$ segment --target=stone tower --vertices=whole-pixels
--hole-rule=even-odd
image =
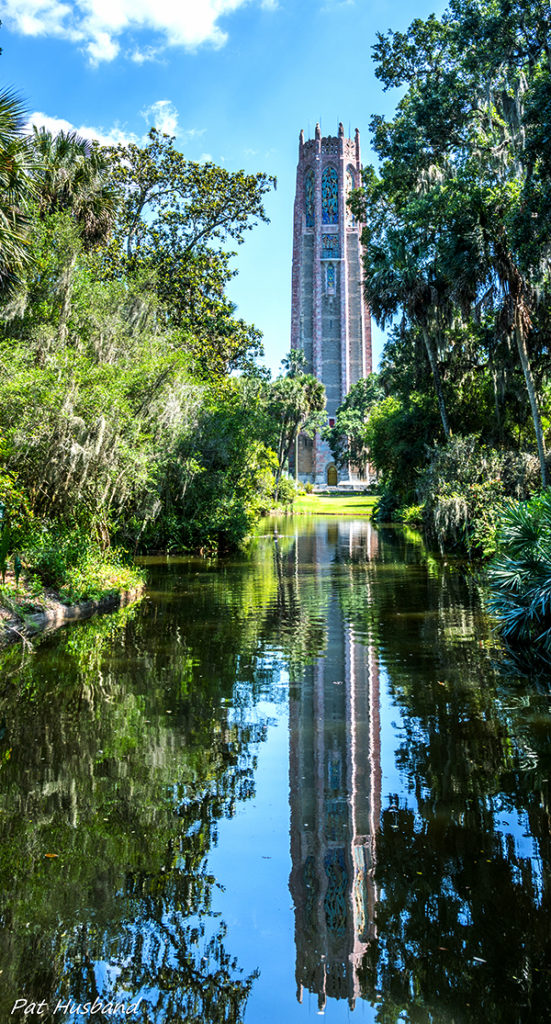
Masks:
[[[322,382],[326,387],[328,423],[332,425],[338,407],[353,384],[372,371],[370,312],[363,296],[360,235],[362,228],[347,208],[346,199],[351,189],[359,187],[361,171],[359,131],[353,139],[345,138],[342,122],[336,136],[321,137],[320,125],[316,125],[314,139],[306,141],[300,131],[294,218],[292,281],[291,348],[304,351],[307,370]],[[354,470],[336,472],[328,445],[317,436],[313,441],[300,436],[298,450],[298,474],[301,481],[322,485],[355,478]]]

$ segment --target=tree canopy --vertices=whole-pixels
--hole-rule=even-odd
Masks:
[[[383,326],[399,318],[412,339],[417,331],[423,339],[445,437],[458,428],[454,406],[454,385],[474,366],[493,381],[497,421],[503,420],[503,406],[510,381],[522,374],[543,483],[547,476],[543,418],[546,400],[541,375],[548,368],[550,217],[546,194],[550,184],[546,142],[550,105],[549,6],[540,0],[530,7],[507,0],[453,0],[441,19],[414,20],[407,31],[380,35],[374,48],[377,74],[385,86],[407,88],[391,121],[379,116],[372,118],[373,143],[381,162],[379,170],[366,169],[362,187],[353,198],[354,211],[364,222],[366,290],[375,318]],[[512,349],[516,350],[517,365],[511,364]]]

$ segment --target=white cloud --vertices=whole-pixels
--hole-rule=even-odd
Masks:
[[[165,99],[157,101],[141,112],[149,126],[153,125],[157,130],[168,135],[175,136],[178,132],[178,112],[175,106],[170,100]]]
[[[200,155],[197,162],[200,163],[210,163],[214,162],[212,154],[205,152]],[[223,157],[222,160],[223,163]]]
[[[150,62],[155,62],[159,60],[160,48],[149,46],[141,50],[140,49],[136,49],[129,54],[130,60],[139,65]]]
[[[36,111],[30,115],[25,128],[29,133],[33,125],[39,128],[43,127],[54,135],[60,132],[75,132],[83,138],[97,141],[102,145],[111,145],[133,143],[140,145],[147,144],[147,135],[140,136],[121,127],[116,123],[108,129],[86,125],[77,126],[68,120],[61,117],[49,115],[43,112]],[[181,143],[188,143],[199,140],[207,133],[205,128],[178,129],[178,110],[170,100],[164,99],[155,102],[142,112],[148,128],[152,125],[160,131],[172,136],[177,135]],[[200,162],[211,161],[213,156],[204,152],[199,159]]]
[[[62,131],[67,132],[75,131],[80,136],[91,141],[96,141],[103,145],[115,145],[120,143],[139,142],[138,137],[132,133],[126,132],[116,125],[108,130],[85,125],[76,126],[66,119],[48,115],[37,111],[30,115],[25,129],[30,131],[31,127],[43,128],[55,135]]]
[[[113,39],[109,33],[102,31],[96,33],[95,38],[89,41],[87,48],[92,64],[98,64],[103,61],[111,61],[119,54],[120,47],[117,41]]]
[[[0,0],[0,13],[7,26],[25,35],[61,37],[80,44],[87,52],[92,63],[113,60],[120,51],[119,37],[126,31],[139,31],[148,30],[160,35],[164,46],[182,46],[192,51],[205,43],[219,48],[226,42],[227,34],[218,23],[220,18],[251,2],[259,3],[265,9],[277,9],[277,0],[75,0],[69,3],[62,0]],[[149,46],[142,50],[135,48],[131,59],[139,61],[153,59],[147,55],[156,48]]]

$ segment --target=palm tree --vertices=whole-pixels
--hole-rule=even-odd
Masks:
[[[434,249],[434,237],[439,229],[433,222],[424,225],[419,216],[417,197],[409,208],[404,202],[400,206],[392,195],[392,185],[385,196],[386,182],[380,178],[377,187],[369,191],[366,187],[362,197],[365,204],[360,214],[366,224],[362,235],[364,268],[365,272],[364,289],[372,313],[378,325],[385,329],[401,311],[411,324],[419,330],[425,346],[445,439],[449,439],[451,433],[438,357],[439,349],[445,345],[445,337],[451,314],[448,282],[439,267]]]
[[[117,205],[117,193],[110,181],[110,169],[108,161],[100,146],[81,137],[75,132],[61,132],[54,136],[48,130],[34,126],[31,141],[37,164],[36,171],[39,213],[41,217],[65,210],[71,212],[80,227],[84,248],[88,249],[107,240],[113,224]]]
[[[23,135],[25,111],[18,97],[9,90],[0,91],[0,293],[6,293],[12,290],[29,260],[28,245],[28,230],[29,226],[28,205],[34,194],[29,147]]]

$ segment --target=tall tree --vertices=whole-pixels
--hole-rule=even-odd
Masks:
[[[441,280],[453,315],[472,313],[491,302],[495,319],[495,332],[510,339],[516,347],[530,405],[543,482],[547,479],[545,447],[534,358],[538,343],[536,327],[542,303],[547,305],[549,292],[549,204],[544,202],[542,184],[547,165],[541,128],[535,127],[535,97],[543,101],[541,109],[545,117],[549,75],[549,5],[539,0],[527,9],[519,0],[453,0],[442,19],[415,20],[407,32],[379,36],[375,51],[379,75],[386,87],[408,85],[393,122],[374,119],[375,145],[383,161],[380,181],[373,187],[373,174],[366,176],[367,193],[386,197],[390,208],[388,234],[402,230],[408,257],[387,249],[387,277],[405,286],[394,305],[410,316],[417,310],[418,275],[404,279],[404,262],[439,269],[434,281],[424,279],[431,289]],[[430,308],[431,291],[420,292],[422,309]],[[370,229],[368,225],[367,271],[371,271]],[[420,220],[415,219],[415,206],[425,203]],[[429,335],[437,339],[437,330],[429,323]],[[367,202],[368,216],[374,207]]]
[[[11,291],[21,275],[29,260],[28,238],[29,222],[28,206],[33,196],[33,184],[30,174],[30,153],[23,136],[24,116],[24,106],[11,90],[3,90],[0,94],[0,292]]]
[[[450,326],[453,316],[450,298],[449,282],[440,265],[435,243],[439,233],[444,229],[436,211],[426,196],[412,192],[408,175],[398,176],[405,169],[390,167],[387,161],[379,177],[371,167],[364,172],[363,188],[353,200],[354,213],[366,223],[362,236],[364,248],[365,292],[373,314],[381,327],[387,327],[400,313],[419,331],[423,340],[431,372],[445,438],[450,437],[450,424],[439,359],[446,344],[446,329]]]
[[[172,325],[188,332],[185,343],[192,346],[198,368],[204,373],[228,372],[246,365],[260,350],[259,333],[234,317],[234,308],[223,292],[235,272],[230,265],[233,254],[227,247],[233,243],[241,245],[247,232],[259,222],[268,220],[264,210],[264,197],[276,180],[265,173],[248,174],[243,171],[231,172],[210,162],[199,163],[188,160],[175,147],[173,138],[152,129],[144,148],[133,144],[112,148],[109,155],[113,166],[113,180],[124,195],[117,226],[116,272],[120,272],[121,262],[129,270],[149,273]]]
[[[69,211],[78,223],[84,247],[89,248],[107,241],[113,227],[118,199],[118,192],[112,181],[110,165],[105,150],[81,137],[75,132],[60,132],[55,136],[45,129],[34,126],[30,144],[35,158],[34,173],[36,181],[38,209],[41,218],[62,211]]]

